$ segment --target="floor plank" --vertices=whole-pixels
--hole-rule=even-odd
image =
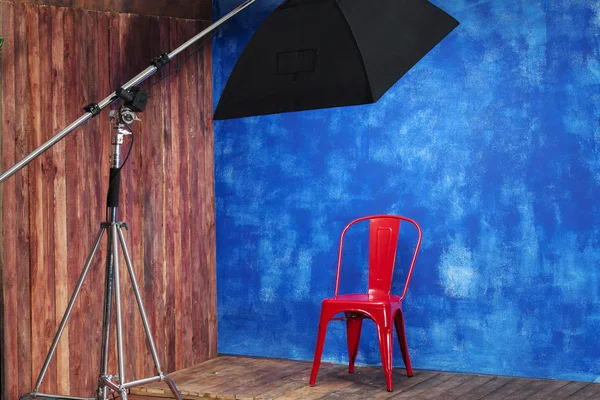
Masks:
[[[546,384],[542,389],[528,399],[529,400],[547,400],[551,398],[556,394],[559,393],[559,390],[566,386],[567,386],[571,383],[567,381],[545,381],[544,383]],[[582,389],[579,387],[562,397],[565,397],[573,393],[577,390]]]
[[[449,400],[458,399],[462,399],[469,394],[468,393],[473,391],[490,381],[493,380],[493,376],[475,376],[470,379],[464,383],[456,387],[451,389],[442,395],[443,398]]]
[[[528,379],[514,379],[504,385],[482,397],[482,399],[489,400],[503,400],[508,396],[516,392],[534,380]]]
[[[308,384],[312,363],[286,360],[245,357],[222,356],[196,366],[170,374],[185,399],[192,400],[216,399],[223,400],[405,400],[409,399],[424,400],[567,400],[600,399],[600,384],[581,382],[531,379],[415,370],[413,377],[408,378],[404,369],[394,369],[393,376],[394,392],[387,392],[385,378],[380,367],[356,367],[355,373],[349,374],[347,366],[322,362],[315,387]],[[129,400],[153,400],[172,397],[167,385],[161,382],[132,389]]]
[[[461,400],[479,400],[499,389],[506,385],[515,380],[515,378],[505,377],[494,377],[494,378],[480,386],[474,389],[465,395]]]
[[[453,389],[463,384],[473,378],[469,375],[460,375],[448,380],[421,393],[419,397],[424,400],[434,400],[438,399],[448,391]]]
[[[565,400],[577,400],[592,399],[596,399],[600,398],[600,384],[590,384],[578,391],[565,398]]]
[[[514,400],[527,399],[535,395],[539,392],[543,390],[547,385],[556,383],[554,381],[532,380],[531,381],[511,394],[503,398],[503,400]]]
[[[418,398],[432,388],[436,387],[445,383],[452,380],[454,376],[447,374],[440,373],[426,380],[405,390],[401,390],[401,392],[393,395],[392,399],[396,400],[405,399],[409,399]]]
[[[582,382],[571,382],[561,387],[555,391],[549,393],[544,399],[551,400],[562,400],[569,396],[574,395],[581,390],[592,384]]]

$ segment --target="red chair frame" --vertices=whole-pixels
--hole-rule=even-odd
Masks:
[[[310,386],[315,385],[321,359],[328,324],[330,320],[346,319],[348,352],[349,356],[349,372],[353,373],[359,345],[363,319],[367,318],[373,320],[377,327],[381,358],[388,391],[393,391],[392,366],[392,326],[395,326],[402,355],[409,378],[413,375],[406,337],[402,307],[402,301],[406,295],[421,243],[422,233],[420,226],[413,219],[392,215],[377,215],[359,218],[349,223],[341,234],[338,256],[338,262],[334,297],[323,299],[314,359],[310,379]],[[346,233],[352,225],[370,219],[369,268],[369,293],[339,295],[339,288],[343,246]],[[417,228],[418,237],[402,295],[400,296],[390,294],[400,227],[402,221],[410,223]],[[345,312],[345,318],[332,318],[337,314]]]

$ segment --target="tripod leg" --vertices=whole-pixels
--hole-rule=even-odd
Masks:
[[[165,380],[170,389],[177,400],[184,400],[171,378],[163,374],[153,338],[150,329],[147,316],[145,311],[135,273],[131,259],[121,227],[119,226],[117,230],[123,251],[136,300],[143,324],[148,343],[156,369],[160,377]]]
[[[142,302],[141,296],[130,255],[126,244],[124,235],[121,228],[119,226],[118,230],[120,242],[122,247],[132,285],[143,324],[146,336],[157,372],[162,376],[162,371],[160,363],[153,338],[150,329],[144,306]]]
[[[178,390],[175,384],[171,378],[165,375],[163,375],[163,377],[165,380],[169,388],[177,400],[183,400],[183,396],[181,394]]]
[[[50,349],[37,380],[33,393],[37,393],[42,383],[48,368],[50,362],[56,350],[59,341],[64,331],[64,329],[72,311],[75,302],[91,265],[93,259],[97,251],[105,229],[102,226],[99,231],[91,252],[90,253],[87,259],[83,270],[76,285],[75,289],[69,302],[60,324]]]
[[[103,384],[104,380],[110,378],[108,373],[110,354],[110,328],[112,320],[112,307],[113,289],[114,267],[113,263],[114,259],[113,252],[114,251],[109,231],[108,235],[106,259],[105,286],[102,330],[102,338],[100,360],[100,371],[99,382],[100,384],[97,395],[97,400],[107,400],[108,395],[106,386]],[[105,229],[109,230],[111,225],[107,223]]]
[[[111,228],[111,239],[113,251],[114,276],[116,309],[116,325],[118,360],[118,366],[119,380],[122,384],[126,382],[124,365],[123,344],[122,313],[121,303],[120,280],[119,260],[118,243],[118,224],[113,224]],[[120,393],[123,399],[127,399],[127,395],[126,390],[123,389]]]

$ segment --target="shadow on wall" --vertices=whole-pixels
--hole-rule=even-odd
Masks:
[[[434,1],[462,24],[374,105],[285,114],[218,122],[215,126],[219,351],[225,353],[312,360],[321,299],[333,293],[337,248],[340,230],[355,217],[389,212],[414,218],[423,228],[423,245],[404,307],[411,358],[415,368],[592,381],[600,377],[600,231],[600,152],[600,56],[596,38],[600,35],[600,12],[594,0],[564,0],[552,2],[494,1],[471,4],[460,0]],[[253,5],[218,34],[214,47],[215,104],[233,67],[253,31],[280,2],[270,0]],[[330,324],[323,360],[347,363],[344,325]],[[366,322],[358,363],[380,363],[374,326]],[[215,18],[238,4],[233,0],[215,1]],[[366,255],[358,248],[347,259],[359,268]],[[357,268],[354,284],[361,285],[364,272]],[[403,365],[396,345],[394,365]]]

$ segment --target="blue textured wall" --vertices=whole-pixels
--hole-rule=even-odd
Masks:
[[[343,226],[355,217],[376,213],[397,213],[415,218],[424,229],[424,244],[405,306],[409,343],[415,368],[585,380],[596,380],[600,374],[600,106],[600,3],[596,0],[494,0],[490,1],[438,0],[434,2],[459,20],[462,24],[385,95],[377,104],[219,122],[215,123],[219,352],[312,360],[321,298],[332,295],[338,236]],[[237,59],[252,33],[280,1],[261,0],[225,26],[214,42],[215,105]],[[323,360],[346,362],[345,332],[341,321],[330,324]],[[360,363],[379,364],[374,324],[366,322],[359,357]],[[238,4],[238,0],[215,0],[215,15],[220,16]],[[396,345],[394,365],[403,365]]]

